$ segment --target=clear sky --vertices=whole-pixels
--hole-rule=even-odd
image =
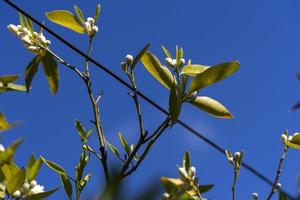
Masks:
[[[239,71],[229,78],[202,91],[202,95],[208,95],[222,102],[236,117],[230,120],[218,119],[188,105],[184,106],[181,118],[204,135],[231,151],[245,150],[245,161],[273,180],[283,147],[280,141],[280,135],[287,127],[291,134],[299,130],[300,111],[291,112],[289,108],[299,100],[300,83],[296,77],[300,64],[300,2],[295,0],[250,1],[236,0],[223,1],[169,0],[162,1],[129,0],[125,1],[100,1],[102,7],[99,24],[99,33],[96,37],[92,57],[122,77],[126,78],[120,69],[119,64],[127,53],[135,54],[148,42],[152,43],[150,50],[164,60],[164,57],[159,45],[163,44],[171,50],[178,44],[183,47],[186,60],[190,58],[195,63],[210,65],[238,59],[241,63]],[[10,121],[24,120],[22,125],[2,135],[5,146],[20,136],[26,139],[15,157],[20,165],[25,165],[31,153],[44,156],[64,166],[69,173],[74,176],[74,168],[80,155],[80,142],[74,127],[74,121],[77,117],[89,128],[92,115],[88,97],[80,80],[64,66],[60,66],[61,80],[57,96],[51,96],[42,70],[35,76],[30,94],[20,93],[7,93],[1,96],[1,109]],[[127,180],[130,192],[136,193],[147,187],[150,182],[155,181],[159,184],[159,176],[177,176],[177,167],[185,151],[190,150],[200,183],[215,183],[215,188],[205,196],[211,199],[231,199],[232,169],[224,156],[179,126],[175,126],[160,139],[138,171]],[[109,141],[119,146],[117,135],[119,130],[133,143],[137,137],[138,128],[133,102],[127,94],[127,90],[98,69],[92,67],[93,83],[96,91],[104,91],[101,108],[104,129]],[[1,74],[22,73],[21,83],[23,83],[25,66],[34,57],[25,50],[17,38],[6,30],[6,24],[18,24],[18,14],[12,9],[0,1]],[[86,16],[92,16],[96,5],[99,1],[68,1],[64,0],[40,1],[28,1],[14,0],[17,4],[83,50],[87,50],[88,38],[58,26],[46,20],[43,12],[58,9],[72,9],[75,3],[83,9]],[[168,91],[163,87],[139,64],[136,69],[136,77],[139,89],[164,107],[168,107]],[[237,191],[237,199],[250,199],[252,192],[258,192],[263,200],[270,190],[269,186],[242,168],[238,182]],[[290,150],[286,159],[281,180],[283,188],[295,195],[299,170],[300,151]],[[82,65],[84,60],[51,36],[44,33],[52,42],[51,48],[67,61],[76,65]],[[152,130],[165,117],[142,100],[142,111],[147,129]],[[94,172],[91,182],[85,193],[85,197],[92,196],[104,179],[99,161],[93,158],[90,167]],[[48,188],[53,188],[59,185],[59,177],[44,166],[39,175],[38,182]],[[49,199],[66,199],[65,193],[61,190]],[[95,146],[98,142],[94,136],[90,143]]]

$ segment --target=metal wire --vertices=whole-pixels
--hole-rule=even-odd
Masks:
[[[53,31],[42,23],[33,17],[24,10],[12,2],[8,0],[2,0],[7,4],[31,20],[50,34],[60,41],[65,45],[89,61],[102,70],[114,79],[129,89],[133,90],[132,86],[113,72],[103,65],[98,62],[94,59],[86,54],[78,48]],[[216,150],[221,153],[225,155],[225,149],[197,131],[180,119],[176,122],[183,127],[191,133],[202,140]],[[258,178],[270,186],[274,183],[267,177],[254,168],[250,165],[245,162],[242,162],[242,166],[251,173]],[[168,116],[168,111],[141,92],[137,91],[138,95],[147,102],[164,114]],[[281,191],[285,193],[290,200],[297,200],[293,196],[281,189]]]

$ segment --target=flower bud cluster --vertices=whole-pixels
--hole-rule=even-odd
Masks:
[[[29,183],[30,182],[25,182],[23,186],[18,190],[13,193],[15,194],[11,195],[16,198],[24,198],[31,195],[40,193],[44,192],[44,186],[38,185],[36,181],[37,180],[33,180]]]
[[[282,134],[281,136],[281,140],[285,145],[288,141],[289,142],[296,136],[300,134],[300,133],[294,133],[294,134],[289,136],[286,134]]]
[[[134,60],[133,56],[129,54],[128,53],[125,57],[124,61],[123,62],[122,61],[120,65],[122,69],[122,70],[126,72],[128,68],[129,65],[130,67],[133,63],[133,59]]]
[[[179,60],[178,64],[176,59],[168,58],[166,58],[165,61],[168,66],[173,67],[180,67],[185,64],[185,59],[183,58],[179,59]]]
[[[85,23],[84,22],[85,27],[85,31],[87,32],[89,36],[93,36],[98,32],[98,28],[95,24],[95,22],[94,18],[88,17]]]
[[[43,33],[32,32],[30,31],[25,27],[23,27],[20,25],[9,24],[7,27],[10,32],[16,34],[20,40],[21,40],[25,47],[27,49],[31,52],[35,54],[38,54],[42,48],[42,47],[46,47],[47,48],[51,43],[51,41],[46,39]]]
[[[196,178],[196,169],[194,166],[190,167],[188,171],[185,171],[187,170],[183,167],[178,167],[178,170],[181,180],[186,181],[195,180]]]

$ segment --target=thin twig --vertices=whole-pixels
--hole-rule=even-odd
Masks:
[[[238,172],[235,166],[234,169],[234,178],[232,186],[232,199],[235,200],[236,198],[236,190],[235,192],[236,184],[237,180]]]
[[[286,156],[286,154],[288,150],[288,146],[285,145],[284,150],[280,159],[276,175],[275,179],[273,183],[272,188],[268,196],[267,200],[270,200],[273,195],[276,191],[276,187],[279,179],[281,175],[282,168],[284,160]]]

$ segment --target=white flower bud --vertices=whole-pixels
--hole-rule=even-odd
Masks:
[[[172,66],[173,66],[173,60],[170,58],[166,58],[165,61],[167,65]]]
[[[39,185],[35,185],[30,191],[31,194],[37,194],[43,192],[44,192],[44,186]]]
[[[277,190],[281,189],[281,183],[277,183],[276,185],[276,189],[279,189]]]
[[[125,59],[125,63],[129,65],[131,65],[133,62],[133,56],[129,54],[127,55],[126,55]]]
[[[21,196],[21,192],[18,190],[17,190],[13,193],[13,197],[17,197],[16,198]]]
[[[290,135],[289,137],[288,135],[288,142],[292,140],[293,138],[294,137]]]
[[[46,45],[47,41],[44,35],[42,34],[41,34],[37,36],[38,41],[39,41],[41,44]]]
[[[27,181],[26,184],[25,182],[23,186],[22,186],[25,191],[29,190],[30,186],[30,185]]]
[[[121,62],[120,67],[121,65],[121,69],[124,71],[127,71],[127,64],[125,62]]]
[[[28,34],[29,32],[27,28],[25,27],[23,27],[22,30],[24,33]]]
[[[180,176],[182,180],[186,180],[188,177],[188,175],[186,171],[183,167],[179,167],[178,170]]]
[[[13,33],[17,33],[18,31],[18,30],[17,26],[13,25],[14,24],[9,24],[7,27],[7,28],[9,31],[9,32]]]
[[[98,32],[98,27],[97,26],[93,26],[92,29],[93,32],[96,33]]]
[[[252,193],[252,196],[254,200],[257,200],[258,198],[258,193]]]
[[[285,144],[287,142],[287,138],[288,139],[286,134],[282,134],[281,137],[281,141]]]
[[[196,169],[193,165],[191,168],[190,166],[189,172],[189,176],[193,178],[194,180],[196,173]]]
[[[170,198],[170,194],[168,193],[164,193],[162,196],[162,200],[168,200]]]
[[[30,183],[30,187],[32,188],[36,186],[37,185],[37,181],[36,180],[32,180]]]
[[[46,43],[45,44],[49,46],[51,43],[51,41],[50,40],[46,40]]]
[[[17,25],[17,27],[18,31],[22,31],[22,26],[21,25]]]
[[[236,152],[235,151],[234,156],[236,159],[240,157],[241,153],[240,155],[240,152]]]
[[[175,66],[177,63],[176,59],[173,59],[172,61],[172,65]]]
[[[40,49],[39,47],[31,45],[32,46],[28,46],[27,49],[32,52],[34,53],[38,53]]]
[[[181,66],[185,64],[185,59],[183,58],[182,57],[179,61],[179,66]]]
[[[91,32],[91,24],[87,22],[85,22],[85,28],[88,34],[89,33]]]
[[[1,144],[0,145],[0,152],[4,152],[5,150],[4,146]]]
[[[188,98],[188,100],[193,102],[196,98],[197,97],[197,93],[199,92],[195,91],[191,94],[190,95]]]
[[[22,42],[25,44],[29,45],[33,44],[29,36],[27,35],[25,35],[25,36],[21,38]]]
[[[87,21],[90,25],[93,25],[94,23],[94,19],[90,17],[89,18],[88,16]]]

